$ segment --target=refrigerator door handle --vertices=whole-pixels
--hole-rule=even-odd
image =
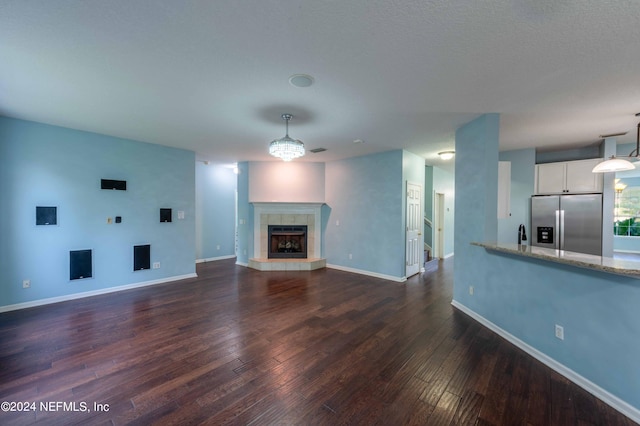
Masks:
[[[560,210],[560,249],[563,250],[565,249],[564,226],[565,228],[564,219],[565,215],[565,211],[564,210]]]
[[[560,249],[560,212],[559,210],[555,210],[555,224],[556,240],[554,244],[555,248],[556,249]]]

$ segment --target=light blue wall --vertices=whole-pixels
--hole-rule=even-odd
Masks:
[[[613,234],[611,231],[614,220],[615,200],[615,192],[614,188],[615,180],[615,173],[604,173],[602,177],[603,188],[602,195],[602,256],[609,257],[613,257],[613,251],[614,247]],[[617,146],[617,142],[615,138],[605,138],[600,145],[602,154],[602,158],[609,158],[615,154]]]
[[[537,164],[546,163],[568,161],[597,158],[602,157],[601,152],[601,147],[597,145],[593,145],[585,147],[566,150],[539,152],[536,155],[535,161]]]
[[[327,215],[325,234],[325,253],[328,264],[357,269],[401,278],[405,275],[404,256],[405,258],[403,203],[404,186],[403,177],[403,151],[398,150],[326,163],[325,171],[326,181],[325,190],[327,207],[323,211],[323,215]],[[416,176],[418,184],[423,181],[424,177]],[[421,162],[420,170],[425,166]]]
[[[613,236],[613,241],[614,251],[633,253],[640,253],[640,237],[634,236]]]
[[[531,240],[530,217],[530,198],[534,192],[535,170],[535,148],[528,149],[499,152],[499,160],[511,162],[510,208],[511,216],[507,218],[498,219],[498,241],[506,243],[517,243],[518,228],[520,224],[524,224],[526,228],[528,240],[522,243],[529,246]]]
[[[425,166],[425,180],[424,203],[424,214],[427,219],[433,223],[433,166]],[[425,223],[424,228],[424,240],[426,244],[433,248],[433,228]]]
[[[640,354],[640,280],[586,270],[522,257],[493,254],[479,247],[470,245],[470,241],[491,241],[495,239],[496,212],[485,207],[482,198],[487,198],[493,206],[497,192],[496,180],[493,171],[497,170],[498,118],[490,114],[468,124],[456,132],[456,219],[472,214],[477,215],[477,226],[470,226],[457,220],[454,293],[455,301],[463,305],[549,357],[555,360],[636,408],[640,410],[640,370],[637,365]],[[555,323],[564,326],[565,339],[561,341],[554,337]],[[474,285],[474,294],[470,295],[467,288]]]
[[[494,255],[477,248],[482,265],[474,260],[470,265],[479,267],[476,272],[474,301],[465,300],[464,304],[503,329],[640,410],[640,370],[637,365],[640,354],[640,315],[637,310],[640,305],[640,281],[628,278],[515,257]],[[554,337],[555,323],[564,326],[565,340],[561,341]]]
[[[248,265],[249,257],[253,255],[254,251],[253,222],[254,217],[253,205],[249,203],[249,162],[238,163],[237,190],[238,194],[237,196],[238,244],[237,263],[243,265]]]
[[[425,169],[424,168],[424,158],[407,151],[402,151],[402,157],[403,159],[402,166],[403,173],[402,177],[404,183],[408,181],[420,185],[424,194]]]
[[[444,194],[444,221],[443,234],[444,240],[443,255],[446,257],[453,255],[454,251],[455,219],[455,178],[454,174],[437,167],[433,167],[433,194],[430,196],[434,197],[436,192]],[[473,220],[473,218],[467,218],[467,220]],[[432,213],[435,217],[435,212]]]
[[[143,282],[187,275],[195,273],[195,156],[193,152],[4,117],[0,117],[0,203],[3,213],[0,228],[0,306],[4,306]],[[69,281],[69,250],[93,249],[93,278]],[[161,262],[162,268],[133,272],[133,245],[151,244],[151,262]],[[35,206],[58,206],[58,226],[35,226]],[[100,190],[100,182],[103,178],[127,181],[127,191]],[[159,223],[159,208],[172,208],[174,222]],[[122,216],[122,224],[107,224],[107,217]],[[31,279],[31,289],[22,289],[23,279]],[[185,220],[177,220],[178,210],[185,211]]]
[[[205,164],[201,162],[196,162],[196,258],[200,260],[231,256],[235,255],[235,212],[237,177],[232,168],[223,165]]]
[[[497,202],[499,114],[488,114],[480,117],[463,126],[456,131],[456,141],[455,220],[456,226],[454,239],[456,251],[454,259],[454,299],[465,305],[468,294],[467,289],[477,281],[476,260],[480,258],[475,247],[469,244],[474,241],[497,241]]]
[[[640,186],[640,177],[621,177],[620,179],[620,183],[623,183],[627,185],[628,186]]]
[[[634,143],[630,143],[626,144],[616,144],[616,156],[626,157],[627,156],[636,148],[636,144]]]

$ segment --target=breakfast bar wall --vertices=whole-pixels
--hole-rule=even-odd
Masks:
[[[498,254],[470,243],[474,242],[493,242],[497,241],[496,212],[499,115],[489,113],[469,123],[456,131],[456,204],[454,305],[636,421],[640,421],[640,371],[637,367],[640,349],[640,280],[541,260]],[[564,340],[558,339],[555,334],[555,325],[564,327]],[[474,221],[467,220],[472,212]]]

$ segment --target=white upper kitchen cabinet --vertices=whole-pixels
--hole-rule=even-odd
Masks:
[[[592,173],[592,168],[603,160],[601,158],[592,159],[562,162],[539,164],[535,166],[535,191],[536,195],[545,194],[590,193],[601,193],[603,188],[603,173]]]
[[[565,192],[566,182],[566,163],[554,163],[540,164],[535,166],[535,194],[560,194]]]

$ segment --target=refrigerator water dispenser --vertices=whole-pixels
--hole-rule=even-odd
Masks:
[[[540,243],[546,243],[553,244],[554,242],[554,228],[552,227],[537,227],[537,242]]]

